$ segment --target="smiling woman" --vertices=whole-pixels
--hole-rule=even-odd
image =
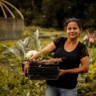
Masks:
[[[66,22],[67,26],[66,28],[65,26],[65,31],[68,37],[67,41],[65,42],[64,49],[68,51],[71,51],[75,49],[75,48],[78,44],[78,40],[77,39],[80,34],[82,31],[81,25],[78,23],[74,21],[67,24]],[[75,20],[75,19],[74,18],[74,20]]]
[[[82,28],[80,23],[78,19],[74,18],[72,18],[68,20],[65,23],[65,31],[67,35],[67,37],[60,37],[56,39],[50,44],[39,52],[30,58],[29,61],[31,61],[38,58],[39,56],[40,58],[40,54],[42,54],[47,51],[49,52],[53,52],[54,51],[55,53],[54,58],[62,58],[62,62],[60,62],[59,68],[58,72],[59,70],[59,76],[58,80],[47,80],[46,83],[47,84],[46,89],[46,96],[77,96],[77,89],[76,89],[78,73],[83,73],[88,72],[89,66],[89,60],[88,55],[89,57],[88,52],[86,46],[80,42],[79,42],[77,38],[78,38],[80,33],[82,32]],[[25,74],[28,70],[29,66],[29,62],[26,62],[24,70]],[[79,68],[80,63],[81,65]],[[47,60],[46,61],[47,63]]]
[[[77,23],[76,22],[72,22],[68,24],[66,31],[68,35],[69,38],[72,38],[70,37],[75,38],[78,37],[82,30],[83,29],[79,29]],[[75,36],[76,37],[74,37],[74,36]]]

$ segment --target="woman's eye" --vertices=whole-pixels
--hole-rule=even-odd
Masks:
[[[68,29],[69,30],[71,30],[70,26]]]
[[[75,30],[78,28],[75,27],[71,28],[70,26],[68,29],[69,30],[73,30],[71,29]]]
[[[76,30],[78,28],[75,27],[72,29]]]

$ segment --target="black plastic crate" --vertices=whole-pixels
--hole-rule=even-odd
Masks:
[[[53,64],[48,64],[38,63],[30,62],[29,68],[28,77],[30,80],[57,80],[58,78],[58,77],[59,63]]]

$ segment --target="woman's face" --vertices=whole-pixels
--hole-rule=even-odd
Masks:
[[[77,39],[79,35],[82,31],[82,28],[81,30],[76,22],[72,22],[68,23],[68,24],[66,28],[66,31],[68,38],[73,39]]]

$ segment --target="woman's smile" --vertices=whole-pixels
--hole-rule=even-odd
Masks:
[[[74,38],[75,39],[78,37],[81,32],[81,31],[78,26],[76,22],[70,22],[67,27],[66,32],[69,38],[72,39]]]

